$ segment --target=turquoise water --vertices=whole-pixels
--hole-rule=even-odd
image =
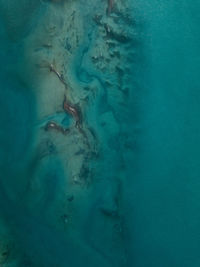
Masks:
[[[137,136],[138,148],[136,157],[136,174],[132,173],[129,167],[131,187],[127,191],[128,210],[133,210],[129,225],[131,240],[130,249],[133,253],[130,259],[134,266],[199,266],[199,194],[199,150],[200,146],[199,137],[199,92],[198,85],[200,61],[199,48],[200,37],[198,27],[200,17],[198,11],[200,6],[198,1],[152,1],[137,1],[138,10],[143,11],[145,28],[143,35],[145,42],[145,52],[147,63],[144,69],[145,77],[140,86],[141,94],[140,105],[142,110],[140,118],[140,132]],[[138,81],[140,85],[140,75]]]
[[[0,160],[1,171],[0,180],[0,262],[1,266],[68,267],[90,266],[117,267],[200,267],[199,247],[200,241],[200,201],[199,162],[200,140],[199,107],[200,95],[199,90],[200,48],[199,17],[200,5],[198,1],[174,0],[165,1],[155,0],[150,1],[138,0],[121,2],[116,0],[110,18],[106,16],[106,2],[96,1],[44,1],[7,1],[0,0]],[[42,41],[39,58],[57,58],[64,48],[64,68],[68,71],[62,73],[71,86],[72,94],[70,100],[76,104],[80,104],[85,125],[83,137],[73,129],[71,134],[64,136],[60,131],[44,131],[45,122],[54,121],[63,128],[74,127],[74,118],[62,110],[63,93],[59,86],[59,80],[53,73],[43,70],[44,80],[31,69],[35,65],[31,52],[27,49]],[[97,139],[97,153],[84,152],[85,148],[80,141],[89,135],[89,144]],[[70,175],[77,172],[83,154],[84,156],[81,185],[72,182]],[[59,23],[62,32],[53,34],[54,26],[53,16],[60,18]],[[74,13],[75,19],[66,32],[61,28],[71,20]],[[51,36],[42,35],[42,40],[33,38],[38,37],[44,27]],[[50,92],[53,83],[60,90]],[[94,15],[100,15],[100,21],[95,22]],[[61,39],[69,36],[68,45]],[[87,177],[91,171],[91,181],[86,183]],[[55,66],[59,69],[63,65],[56,62]],[[106,23],[113,31],[106,30]],[[70,10],[72,4],[76,13]],[[101,59],[96,59],[99,52]],[[64,37],[58,38],[64,32]],[[48,109],[50,105],[56,108]]]

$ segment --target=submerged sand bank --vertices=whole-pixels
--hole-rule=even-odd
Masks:
[[[26,193],[24,197],[25,202],[24,207],[27,214],[31,213],[33,224],[29,227],[45,240],[45,235],[42,229],[46,225],[55,231],[53,239],[49,239],[51,250],[54,246],[52,240],[61,241],[61,252],[63,249],[62,245],[66,242],[68,250],[66,258],[61,261],[56,257],[52,262],[52,266],[66,266],[67,258],[71,258],[72,266],[79,266],[77,262],[70,254],[78,254],[82,260],[89,257],[88,266],[124,266],[126,258],[123,242],[123,217],[121,211],[121,189],[124,177],[122,145],[124,146],[126,109],[129,93],[130,66],[133,58],[132,47],[134,36],[133,26],[134,22],[128,11],[127,3],[123,1],[95,1],[91,3],[87,1],[63,1],[41,1],[45,8],[45,12],[38,22],[36,27],[23,39],[24,55],[22,63],[27,65],[26,71],[21,74],[24,81],[35,94],[37,105],[37,119],[34,123],[35,131],[35,139],[32,145],[32,170],[28,175],[28,184]],[[27,243],[27,250],[21,245],[28,262],[32,262],[33,266],[45,266],[45,257],[53,257],[45,254],[48,246],[43,247],[44,254],[40,263],[40,256],[34,238],[30,236],[25,238]],[[19,266],[23,260],[24,255],[20,255],[20,259],[13,260],[13,266]],[[31,243],[34,251],[29,251]],[[42,226],[37,229],[37,222]],[[63,242],[60,237],[61,232],[63,236]],[[31,219],[26,222],[31,223]],[[40,219],[36,220],[39,215]]]

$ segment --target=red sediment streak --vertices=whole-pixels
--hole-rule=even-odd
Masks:
[[[88,141],[87,135],[83,129],[82,126],[82,117],[81,110],[76,105],[76,107],[72,105],[72,104],[68,102],[66,96],[64,96],[63,107],[63,109],[75,119],[76,123],[75,125],[79,131],[83,136],[85,139],[87,147],[90,148],[90,145]]]
[[[63,109],[75,119],[77,128],[80,128],[81,122],[82,122],[81,117],[81,112],[79,108],[73,105],[68,101],[67,100],[66,96],[64,96]],[[50,64],[49,68],[51,72],[54,72],[61,82],[62,82],[66,89],[68,89],[67,83],[65,81],[62,74],[59,73],[55,68],[53,64]]]
[[[67,101],[66,96],[64,96],[63,107],[63,109],[75,119],[77,127],[78,126],[80,126],[81,122],[81,117],[80,112],[77,108],[77,107],[74,106]]]
[[[63,75],[58,72],[55,68],[53,64],[50,64],[49,68],[50,70],[50,72],[54,72],[59,79],[65,86],[67,89],[67,86],[64,80]]]
[[[114,4],[114,0],[108,0],[107,14],[108,14],[109,16],[112,11],[113,6]]]
[[[76,121],[76,125],[79,129],[80,128],[81,122],[81,112],[78,107],[77,107],[73,105],[67,100],[66,96],[64,96],[63,107],[64,111],[71,115],[75,120]],[[67,90],[68,88],[67,83],[65,81],[63,75],[58,72],[55,68],[53,64],[50,64],[49,67],[50,72],[53,72],[59,78],[60,82],[64,85]]]

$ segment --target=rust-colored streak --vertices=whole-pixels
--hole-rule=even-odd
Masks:
[[[63,75],[58,72],[55,68],[53,64],[50,64],[49,68],[50,70],[50,72],[54,72],[59,79],[65,86],[66,87],[67,87],[66,83],[65,83]]]
[[[82,120],[81,111],[79,107],[72,104],[68,101],[66,95],[64,96],[63,107],[64,111],[69,114],[75,119],[76,125],[76,126],[79,130],[81,127]],[[55,64],[48,64],[47,67],[49,68],[50,72],[52,72],[57,76],[60,81],[65,87],[65,89],[68,89],[68,86],[65,80],[64,79],[63,75],[58,71],[56,69],[54,65]],[[50,127],[56,129],[55,124],[54,126],[52,125],[54,127]]]
[[[71,115],[75,120],[76,122],[76,126],[79,127],[81,123],[81,113],[79,109],[73,105],[68,101],[67,100],[66,96],[64,96],[63,107],[64,111]]]
[[[67,99],[66,95],[64,95],[63,106],[64,111],[68,114],[72,116],[75,121],[75,126],[84,137],[86,141],[87,146],[90,147],[88,140],[87,135],[83,129],[82,124],[82,113],[80,108],[78,105],[74,105]],[[66,129],[54,122],[48,122],[46,126],[45,127],[46,130],[53,129],[54,129],[63,134],[64,134],[68,133],[69,129]],[[48,67],[50,71],[51,72],[52,72],[59,78],[60,82],[64,85],[67,90],[68,88],[68,86],[64,79],[63,75],[58,72],[55,68],[53,64],[49,64]]]

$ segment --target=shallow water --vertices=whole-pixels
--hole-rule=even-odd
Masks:
[[[9,266],[62,267],[96,266],[115,267],[165,267],[196,267],[200,265],[199,250],[199,193],[200,189],[199,176],[199,155],[200,145],[199,106],[200,94],[198,89],[200,57],[199,48],[200,36],[198,27],[200,6],[198,1],[147,1],[143,0],[125,1],[115,0],[110,16],[106,15],[107,2],[97,1],[20,1],[1,1],[0,6],[0,108],[0,162],[1,166],[0,187],[0,264],[5,267]],[[83,124],[78,128],[75,123],[76,117],[63,109],[63,95],[81,112]],[[53,120],[59,127],[55,129],[45,130],[45,124]],[[70,129],[68,134],[62,134],[61,127]],[[57,72],[50,70],[50,62]]]

